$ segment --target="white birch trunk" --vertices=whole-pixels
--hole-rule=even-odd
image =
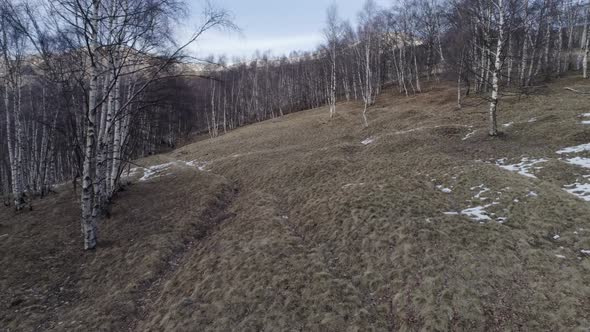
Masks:
[[[112,155],[111,172],[110,179],[110,196],[117,190],[117,185],[118,175],[121,157],[121,147],[122,141],[121,137],[122,129],[122,116],[120,108],[120,92],[121,80],[119,79],[115,84],[113,95],[113,110],[112,112],[114,117],[113,144],[112,148],[113,152]]]
[[[497,108],[499,97],[499,77],[502,66],[502,55],[504,43],[504,11],[503,0],[498,0],[497,7],[499,14],[497,45],[495,56],[495,61],[492,76],[492,90],[489,114],[489,135],[494,136],[498,135],[497,126]]]
[[[97,39],[99,0],[93,0],[88,27],[90,31],[89,69],[90,83],[88,92],[89,96],[88,102],[85,153],[83,166],[82,203],[82,230],[84,241],[84,250],[90,250],[96,248],[97,238],[97,230],[96,221],[92,214],[93,210],[93,188],[94,182],[92,168],[94,162],[95,146],[95,128],[97,101],[98,77],[98,70],[97,65],[98,59],[93,57],[98,56],[98,51]]]

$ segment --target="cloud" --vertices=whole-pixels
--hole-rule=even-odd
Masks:
[[[212,55],[226,55],[230,57],[250,57],[257,51],[263,52],[270,51],[274,56],[287,55],[292,51],[309,51],[313,50],[323,41],[323,37],[321,33],[300,34],[280,36],[268,36],[246,37],[235,34],[214,31],[216,32],[210,32],[189,47],[189,51],[196,56],[201,57]],[[181,33],[180,37],[182,41],[182,36],[189,34]]]
[[[209,38],[203,40],[193,45],[192,50],[200,54],[215,54],[217,55],[226,54],[230,56],[241,56],[248,57],[253,55],[257,50],[262,52],[271,51],[273,55],[277,55],[288,54],[292,51],[297,50],[313,50],[322,40],[321,34],[309,34],[307,35],[295,35],[280,37],[244,38],[221,38],[217,39]]]

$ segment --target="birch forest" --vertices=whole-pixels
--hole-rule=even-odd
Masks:
[[[357,101],[363,105],[358,126],[368,126],[372,105],[385,88],[393,88],[398,99],[420,94],[425,83],[455,84],[457,91],[457,112],[461,112],[464,96],[476,96],[485,103],[489,118],[489,135],[498,136],[497,114],[502,111],[501,98],[508,94],[521,94],[560,76],[575,75],[587,78],[590,47],[590,2],[583,0],[401,0],[384,9],[371,0],[366,1],[354,24],[339,18],[337,4],[327,8],[323,44],[313,52],[295,52],[279,57],[259,52],[250,60],[210,57],[197,62],[186,56],[186,48],[213,29],[235,30],[230,12],[205,4],[198,26],[186,40],[173,40],[172,26],[183,17],[187,5],[180,0],[0,0],[0,94],[0,189],[5,205],[22,213],[34,208],[34,199],[51,194],[54,186],[65,183],[79,190],[81,227],[84,249],[96,248],[100,222],[109,215],[109,209],[120,187],[122,173],[131,166],[134,159],[175,147],[194,135],[218,136],[238,127],[303,110],[329,105],[329,119],[338,115],[338,101]]]

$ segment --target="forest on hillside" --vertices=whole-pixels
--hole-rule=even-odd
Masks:
[[[6,204],[17,210],[30,209],[33,197],[47,195],[56,183],[81,180],[81,222],[85,250],[96,247],[98,222],[109,214],[109,207],[121,184],[121,174],[134,158],[156,153],[165,147],[171,148],[190,135],[203,134],[215,137],[240,126],[323,105],[330,105],[330,118],[338,113],[337,102],[357,100],[364,106],[359,113],[359,125],[367,126],[371,108],[383,88],[392,87],[400,93],[399,98],[420,93],[425,83],[456,84],[458,110],[465,95],[475,95],[485,100],[485,111],[489,113],[489,135],[498,135],[496,116],[502,95],[524,93],[558,76],[574,74],[588,78],[590,5],[587,1],[551,0],[419,0],[392,2],[392,6],[383,9],[370,0],[366,1],[355,25],[340,19],[336,4],[327,9],[324,33],[325,42],[313,52],[296,52],[277,58],[262,54],[251,60],[211,58],[195,63],[187,56],[186,47],[212,29],[237,29],[228,11],[209,5],[204,6],[199,26],[188,40],[173,40],[171,29],[186,10],[185,2],[173,0],[39,0],[34,7],[31,1],[0,0],[0,93],[0,188]]]

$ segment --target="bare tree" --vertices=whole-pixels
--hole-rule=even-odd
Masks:
[[[338,6],[334,3],[327,9],[326,18],[326,26],[324,33],[327,44],[327,48],[330,55],[330,78],[328,103],[330,106],[330,117],[332,118],[336,112],[336,98],[337,74],[336,76],[337,68],[337,49],[341,33],[341,24],[338,15]]]

